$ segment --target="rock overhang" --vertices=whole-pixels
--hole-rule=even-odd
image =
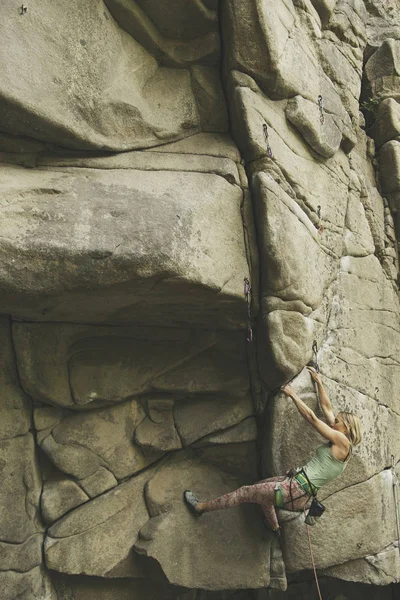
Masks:
[[[187,324],[234,329],[243,328],[246,312],[242,281],[249,276],[241,215],[242,193],[239,187],[212,173],[123,170],[74,169],[62,168],[29,170],[16,166],[3,165],[2,240],[2,312],[27,320],[99,322],[123,324],[145,322],[149,324],[174,326]]]

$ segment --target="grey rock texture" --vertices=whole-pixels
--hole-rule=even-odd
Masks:
[[[237,509],[222,512],[219,519],[214,519],[212,514],[197,519],[190,513],[182,502],[182,491],[186,486],[190,489],[194,488],[201,497],[217,497],[238,486],[238,481],[234,481],[221,471],[203,464],[197,460],[181,459],[167,462],[148,482],[145,492],[145,498],[151,519],[140,531],[138,541],[134,544],[137,551],[157,560],[171,584],[187,587],[195,587],[200,589],[259,588],[270,585],[270,542],[259,521],[259,516],[256,512]],[[215,577],[215,565],[218,565],[218,584]],[[179,528],[179,537],[173,533]],[[209,545],[207,541],[211,539],[215,541]],[[177,570],[177,564],[182,565]]]
[[[282,538],[271,537],[258,507],[244,506],[195,518],[181,501],[184,489],[191,488],[204,500],[305,463],[321,440],[278,388],[288,380],[311,408],[319,412],[317,396],[306,367],[316,340],[323,382],[336,410],[350,410],[361,416],[364,438],[343,475],[320,492],[328,511],[310,533],[324,597],[340,600],[393,600],[400,573],[395,497],[400,457],[400,314],[399,291],[400,185],[400,6],[397,0],[141,0],[48,1],[19,6],[8,0],[0,8],[0,296],[2,364],[0,375],[0,600],[307,600],[316,598],[303,515],[280,511]]]

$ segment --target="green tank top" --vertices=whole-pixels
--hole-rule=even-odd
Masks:
[[[348,464],[348,460],[343,462],[338,459],[332,454],[329,443],[318,446],[315,455],[303,468],[311,483],[318,488],[333,480],[337,477],[342,474]]]

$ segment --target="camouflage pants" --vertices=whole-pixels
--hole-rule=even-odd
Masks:
[[[244,486],[211,501],[203,503],[206,512],[224,509],[236,506],[245,503],[255,503],[260,505],[268,523],[273,530],[279,529],[279,525],[275,508],[276,507],[275,500],[277,486],[279,485],[282,491],[282,495],[285,509],[292,511],[302,511],[306,506],[309,500],[309,496],[305,494],[298,482],[294,479],[291,480],[287,477],[273,477],[249,486]]]

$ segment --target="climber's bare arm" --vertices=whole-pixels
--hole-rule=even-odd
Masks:
[[[335,422],[335,416],[332,407],[331,403],[322,383],[321,377],[319,373],[315,369],[311,367],[307,367],[309,371],[312,378],[317,385],[320,404],[326,420],[327,424],[332,427]]]
[[[283,393],[292,399],[302,417],[320,433],[323,437],[344,450],[348,449],[349,442],[344,434],[331,428],[329,425],[317,417],[312,409],[307,406],[296,394],[292,388],[288,385],[284,385],[281,389]]]

